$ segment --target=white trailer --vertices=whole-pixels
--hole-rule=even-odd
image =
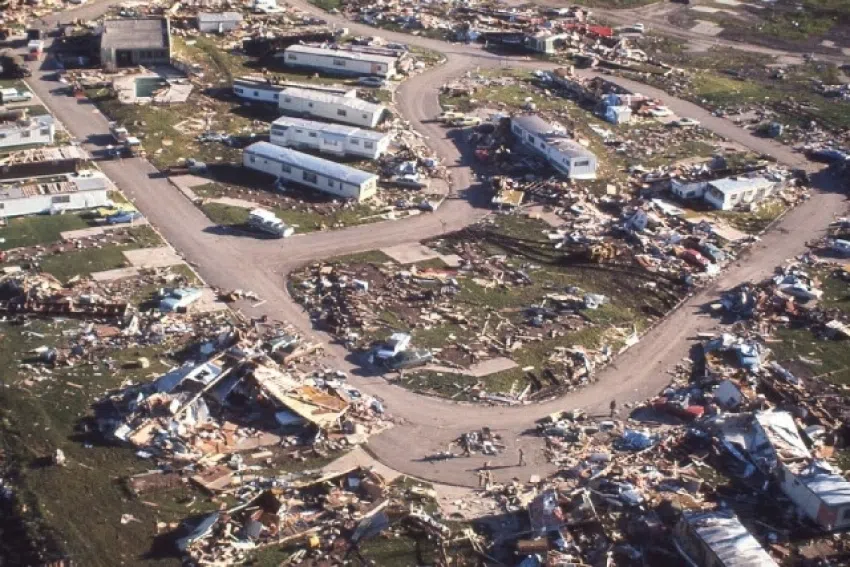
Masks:
[[[334,86],[316,85],[293,82],[277,82],[273,83],[267,80],[259,78],[255,79],[250,77],[235,78],[233,84],[233,92],[238,98],[246,100],[271,103],[278,105],[280,93],[287,88],[292,87],[318,91],[340,96],[352,98],[356,97],[356,89],[342,86]]]
[[[66,175],[60,180],[42,183],[36,182],[4,187],[0,191],[0,217],[4,218],[58,212],[69,210],[91,209],[105,206],[110,203],[108,192],[110,187],[107,178],[100,172],[84,171],[77,174]]]
[[[339,156],[357,156],[375,160],[387,151],[391,138],[389,134],[355,127],[314,121],[290,117],[281,117],[273,122],[270,129],[270,142],[279,146],[314,150]]]
[[[247,147],[243,153],[243,166],[275,176],[280,180],[305,186],[338,197],[363,201],[374,196],[377,190],[377,176],[367,172],[266,142],[258,142]]]
[[[284,53],[285,65],[293,67],[299,67],[319,70],[329,74],[359,76],[378,76],[384,78],[392,78],[396,73],[397,58],[384,55],[351,51],[343,49],[296,44],[285,49]]]
[[[291,236],[294,232],[293,228],[288,226],[272,212],[267,210],[258,208],[249,212],[248,225],[256,230],[273,236],[279,238],[283,238]]]
[[[310,116],[325,119],[331,121],[369,128],[375,128],[380,121],[386,109],[383,105],[371,103],[357,98],[340,96],[297,88],[287,88],[280,93],[279,102],[279,108],[282,113],[299,116]]]
[[[29,119],[0,123],[0,149],[5,150],[19,146],[50,145],[54,142],[55,128],[54,118],[50,115],[40,115]]]

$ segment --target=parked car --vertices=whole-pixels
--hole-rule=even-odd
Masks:
[[[164,312],[176,312],[185,310],[193,303],[201,298],[202,293],[200,289],[194,288],[177,288],[173,289],[166,289],[161,292],[162,299],[160,300],[159,309]]]
[[[106,223],[112,225],[117,224],[121,224],[130,223],[143,217],[138,211],[124,211],[108,216],[106,219]]]
[[[386,80],[379,77],[366,76],[358,79],[358,85],[367,87],[376,88],[381,88],[387,85]]]
[[[455,119],[465,117],[464,113],[452,110],[448,110],[441,113],[438,118],[441,122],[448,122]]]
[[[433,356],[429,350],[405,350],[386,360],[385,363],[387,367],[393,370],[398,370],[411,368],[425,365],[433,360]]]
[[[700,122],[694,119],[685,117],[686,118],[681,118],[671,123],[677,127],[687,128],[696,127],[700,125]]]
[[[117,204],[110,206],[97,208],[95,212],[98,218],[107,218],[122,213],[131,212],[135,212],[136,210],[131,204]]]

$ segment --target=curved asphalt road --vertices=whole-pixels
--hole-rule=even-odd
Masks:
[[[670,381],[666,372],[688,354],[688,337],[715,326],[713,321],[699,314],[700,306],[715,297],[718,291],[770,273],[775,265],[803,251],[806,241],[821,236],[824,228],[845,206],[843,195],[828,191],[834,181],[824,178],[821,192],[793,211],[753,249],[748,259],[727,270],[712,286],[698,293],[598,376],[598,382],[578,392],[550,402],[522,407],[491,407],[459,404],[441,399],[422,396],[388,383],[383,377],[360,377],[340,345],[327,344],[327,362],[350,373],[352,384],[383,399],[390,412],[398,418],[397,426],[371,439],[367,448],[384,464],[400,472],[446,484],[475,485],[475,470],[485,459],[476,457],[431,463],[425,458],[442,450],[461,433],[487,425],[503,436],[509,449],[499,457],[491,458],[497,481],[516,475],[547,474],[555,469],[545,461],[540,438],[527,434],[536,419],[555,411],[580,407],[592,413],[605,413],[611,398],[621,403],[639,401],[655,394]],[[226,289],[239,288],[255,291],[266,302],[255,309],[246,304],[238,305],[247,316],[265,315],[292,323],[308,337],[328,343],[327,337],[314,332],[305,313],[285,292],[285,275],[305,262],[427,238],[448,230],[460,229],[489,212],[472,204],[474,175],[444,128],[432,121],[439,112],[438,86],[468,70],[505,64],[505,60],[472,46],[459,46],[419,37],[380,31],[385,38],[436,50],[446,55],[446,64],[407,80],[398,91],[399,110],[451,170],[454,189],[461,197],[447,200],[437,213],[396,222],[388,222],[295,237],[282,242],[218,235],[209,220],[146,161],[137,159],[101,162],[101,169],[134,200],[149,220],[210,284]],[[28,83],[86,149],[96,152],[108,143],[107,120],[91,105],[52,91],[60,86],[38,73]],[[611,77],[622,84],[659,98],[679,114],[700,119],[703,125],[730,139],[794,166],[809,166],[805,160],[782,145],[752,136],[725,119],[713,117],[697,106],[646,86]],[[295,5],[358,33],[374,34],[377,30],[327,15],[298,0]],[[516,466],[518,448],[523,446],[529,466],[521,469]],[[510,60],[510,66],[545,67],[536,62]]]

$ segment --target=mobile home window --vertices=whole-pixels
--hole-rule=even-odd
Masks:
[[[374,143],[370,141],[366,141],[365,143],[364,141],[364,147],[368,149],[370,149],[374,148]]]
[[[329,187],[334,187],[334,181],[330,179],[329,180],[328,178],[327,183]]]
[[[24,138],[28,138],[31,136],[31,132],[30,130],[26,130],[21,132],[21,137]]]
[[[287,103],[291,103],[291,98],[289,97],[284,97],[284,101]]]
[[[346,65],[346,61],[341,59],[333,59],[333,65],[339,67],[345,67]]]
[[[291,168],[290,166],[285,164],[281,164],[281,171],[285,173],[291,173]]]
[[[579,161],[576,161],[575,163],[576,167],[582,167],[587,166],[590,164],[590,160],[583,160]]]
[[[274,95],[273,93],[273,98],[274,100],[278,100],[279,98],[279,94],[275,93]]]
[[[236,93],[241,94],[243,93],[243,89],[238,87],[234,89]]]
[[[252,96],[259,97],[259,91],[254,91]]]
[[[249,159],[250,163],[255,163],[255,161],[256,161],[254,156],[250,156]]]
[[[317,133],[315,132],[311,132],[307,135],[311,138],[317,138]]]
[[[49,128],[43,128],[40,130],[40,134],[43,136],[47,136],[51,133],[50,132]]]
[[[313,108],[313,104],[312,102],[308,102],[308,106],[309,108]]]
[[[347,111],[344,109],[338,109],[337,111],[337,115],[341,116],[345,116],[347,115]]]
[[[304,171],[302,173],[303,180],[310,183],[317,183],[317,178],[316,174],[310,172]]]
[[[297,56],[295,54],[291,53],[287,54],[287,59],[292,60],[297,60]]]
[[[354,146],[358,146],[359,145],[359,141],[356,139],[351,139],[350,142],[350,144]]]
[[[68,195],[60,195],[58,196],[53,196],[51,200],[52,203],[57,204],[66,203],[70,203],[70,196]]]

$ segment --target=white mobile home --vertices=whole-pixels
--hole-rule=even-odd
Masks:
[[[374,196],[377,190],[377,176],[357,169],[266,142],[258,142],[246,148],[243,153],[243,165],[247,168],[273,175],[281,180],[291,182],[342,198],[362,201]]]
[[[511,117],[511,131],[523,145],[541,155],[556,169],[571,179],[596,179],[597,158],[593,153],[569,137],[564,129],[560,125],[548,123],[535,114]]]
[[[284,52],[285,66],[314,69],[336,75],[375,76],[389,78],[395,75],[397,59],[390,56],[331,48],[297,44],[286,48]]]
[[[777,186],[776,182],[763,176],[755,177],[729,178],[710,181],[705,187],[704,200],[719,210],[729,210],[739,206],[757,202],[772,194]]]
[[[0,149],[4,150],[21,146],[53,144],[55,132],[55,126],[53,117],[49,115],[42,115],[27,119],[4,123],[0,123]]]
[[[850,528],[850,482],[825,463],[814,461],[809,463],[781,464],[778,473],[781,490],[796,506],[800,512],[827,531]]]
[[[279,109],[286,114],[316,117],[331,121],[369,128],[376,128],[386,109],[383,105],[375,104],[353,97],[346,97],[297,88],[286,88],[279,95]]]
[[[309,149],[341,156],[349,155],[376,159],[387,150],[391,138],[390,134],[349,126],[319,122],[289,117],[281,117],[273,122],[270,129],[270,142],[281,147],[293,147],[297,149]]]
[[[287,88],[292,87],[351,98],[356,98],[356,89],[342,86],[338,87],[289,82],[271,82],[263,78],[241,77],[233,80],[233,91],[236,96],[242,99],[260,102],[266,102],[278,105],[280,93]]]
[[[9,185],[0,187],[0,217],[11,217],[45,213],[54,211],[86,209],[105,206],[110,202],[108,196],[109,184],[105,176],[98,172],[81,172],[65,176],[62,181]]]

